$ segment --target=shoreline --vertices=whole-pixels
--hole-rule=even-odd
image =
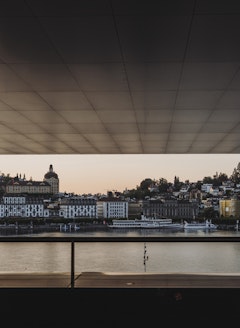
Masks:
[[[82,224],[81,225],[77,224],[71,224],[58,223],[54,224],[32,225],[27,224],[27,225],[21,224],[23,225],[17,225],[13,224],[7,225],[0,225],[0,236],[18,235],[27,234],[32,234],[58,232],[72,232],[72,233],[81,231],[82,232],[87,231],[85,232],[94,231],[108,231],[109,229],[107,224],[98,223]],[[227,224],[218,225],[217,230],[222,231],[238,231],[235,225]]]
[[[77,225],[77,230],[74,229],[74,225],[68,226],[70,225],[66,225],[66,229],[60,227],[65,225],[63,223],[61,224],[53,224],[35,225],[31,226],[29,225],[0,225],[0,236],[5,235],[10,235],[31,234],[35,234],[43,232],[76,232],[80,230],[83,231],[99,230],[103,231],[107,231],[108,229],[107,225],[103,224],[95,224]]]

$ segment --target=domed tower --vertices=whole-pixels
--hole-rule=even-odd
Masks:
[[[59,181],[58,176],[53,170],[53,166],[52,163],[49,167],[49,171],[44,175],[44,181],[48,182],[51,186],[51,193],[54,194],[58,193],[59,191]]]

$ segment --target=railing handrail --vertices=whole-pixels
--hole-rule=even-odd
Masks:
[[[50,236],[0,236],[0,242],[240,242],[240,236],[214,236],[216,237],[210,236],[135,236],[137,237],[131,236],[132,237],[126,236],[119,236],[115,237],[109,236],[63,236],[56,237]]]

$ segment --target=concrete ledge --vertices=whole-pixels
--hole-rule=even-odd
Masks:
[[[148,273],[142,274],[111,273],[95,272],[83,272],[75,281],[75,287],[78,288],[240,288],[240,274],[208,274],[210,273],[202,274],[173,273],[161,274],[152,274]]]
[[[71,279],[69,273],[0,273],[0,288],[69,288]]]
[[[203,273],[199,274],[187,273],[166,273],[162,274],[140,273],[121,273],[99,272],[85,272],[76,274],[75,273],[74,289],[93,288],[122,288],[126,289],[137,288],[217,288],[240,288],[240,274],[215,274]],[[0,273],[0,288],[62,288],[66,289],[71,288],[71,275],[68,273]]]

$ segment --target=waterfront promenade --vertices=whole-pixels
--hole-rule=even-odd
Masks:
[[[239,289],[240,293],[240,274],[211,274],[171,273],[166,274],[141,273],[112,273],[102,272],[84,272],[80,273],[75,273],[73,287],[71,284],[71,273],[0,273],[0,288],[20,288],[18,289],[36,288],[84,289],[90,288],[101,289],[149,289],[153,288],[156,289],[163,288],[168,289],[183,288],[187,289],[206,288],[212,288],[223,289],[230,288]]]

